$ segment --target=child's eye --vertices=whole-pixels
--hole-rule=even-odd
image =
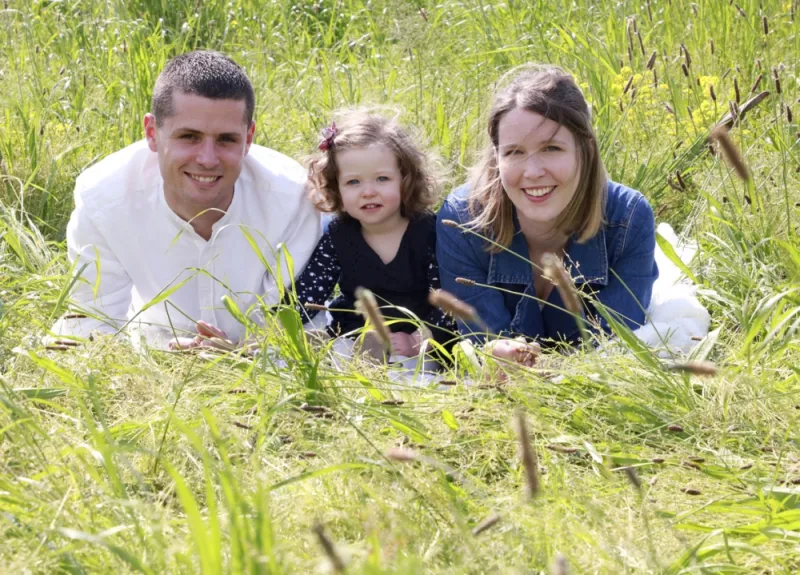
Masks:
[[[390,180],[391,179],[387,176],[380,176],[377,178],[379,182],[386,182]]]
[[[519,155],[523,153],[521,150],[517,149],[509,149],[504,152],[503,156]]]
[[[561,151],[561,149],[559,146],[555,145],[549,145],[544,148],[545,151],[552,152],[557,151]]]
[[[346,182],[346,185],[357,185],[359,182],[359,180],[357,179],[351,179]]]

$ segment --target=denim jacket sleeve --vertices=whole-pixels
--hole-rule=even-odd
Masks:
[[[483,321],[487,324],[489,332],[495,334],[508,330],[512,317],[504,302],[503,294],[495,289],[461,285],[455,279],[461,277],[483,284],[488,283],[489,254],[484,250],[484,242],[478,237],[461,229],[443,224],[443,220],[451,220],[463,225],[470,220],[465,201],[459,201],[453,194],[441,206],[437,220],[437,257],[439,264],[441,287],[473,307]],[[479,334],[486,334],[486,327],[458,320],[457,324],[462,333],[471,334],[470,338],[476,341],[484,339]]]
[[[646,311],[651,299],[653,285],[659,274],[655,259],[655,224],[653,211],[645,198],[639,194],[626,225],[616,231],[614,243],[609,246],[609,268],[607,285],[597,291],[596,298],[614,318],[635,330],[644,323]],[[601,317],[601,324],[608,332],[609,326],[605,319]]]

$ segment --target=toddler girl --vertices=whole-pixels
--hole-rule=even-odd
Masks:
[[[395,120],[364,111],[345,113],[338,123],[324,130],[319,153],[312,158],[309,167],[309,186],[312,199],[319,210],[337,215],[319,242],[305,269],[296,282],[298,304],[324,304],[338,283],[341,294],[330,304],[332,320],[327,329],[330,336],[351,335],[364,325],[364,318],[355,311],[355,290],[359,287],[367,288],[374,293],[383,314],[390,321],[392,355],[409,357],[417,354],[426,335],[405,309],[415,315],[432,334],[434,340],[443,345],[452,339],[455,325],[452,319],[428,303],[429,292],[440,287],[435,253],[436,215],[429,210],[436,200],[439,185],[430,170],[426,155],[416,146],[408,134]],[[303,310],[311,319],[317,313],[313,310]]]

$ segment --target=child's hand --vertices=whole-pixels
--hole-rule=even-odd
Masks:
[[[391,351],[392,355],[396,355],[410,357],[417,355],[419,352],[419,340],[414,335],[401,332],[395,332],[390,335]]]

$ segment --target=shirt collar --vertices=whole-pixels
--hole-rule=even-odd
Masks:
[[[575,235],[571,236],[567,245],[565,263],[575,284],[593,284],[608,285],[608,256],[606,246],[605,230],[602,226],[598,233],[584,243],[578,243]],[[528,247],[515,213],[514,218],[514,233],[510,246],[502,251],[490,255],[488,278],[489,284],[502,283],[529,285],[533,282],[533,273],[529,258]]]

